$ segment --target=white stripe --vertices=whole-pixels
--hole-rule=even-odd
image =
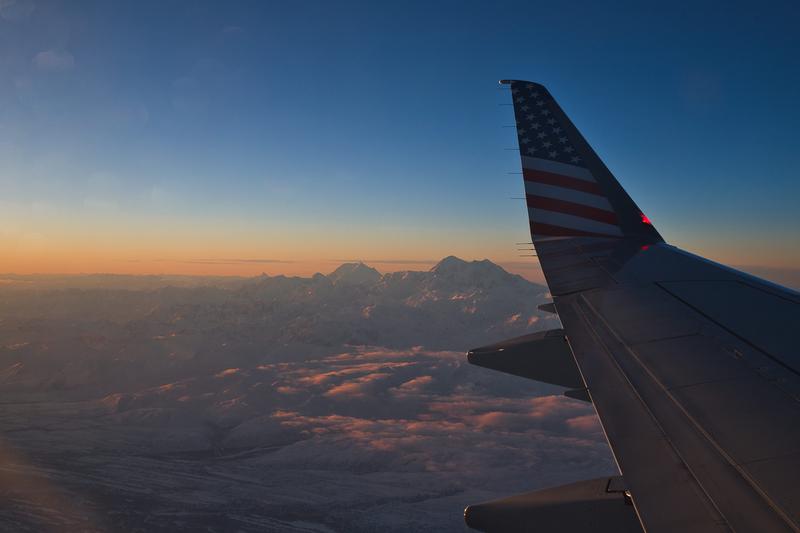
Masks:
[[[619,226],[604,223],[590,219],[577,216],[534,208],[528,208],[530,221],[541,223],[572,229],[614,236],[623,236]]]
[[[522,165],[523,169],[530,169],[543,171],[593,182],[597,182],[588,169],[560,162],[526,156],[522,156]]]
[[[526,194],[539,196],[571,202],[612,212],[614,211],[606,197],[541,183],[526,181],[525,184]]]

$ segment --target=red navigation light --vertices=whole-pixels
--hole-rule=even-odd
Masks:
[[[640,213],[640,215],[642,223],[649,225],[653,225],[652,224],[650,220],[644,213]]]

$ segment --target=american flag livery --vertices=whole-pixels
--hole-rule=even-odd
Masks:
[[[638,228],[649,223],[586,142],[543,85],[524,81],[504,81],[500,82],[510,86],[513,102],[531,231],[534,241],[556,237],[595,237],[618,238],[647,233],[658,235],[653,228]]]

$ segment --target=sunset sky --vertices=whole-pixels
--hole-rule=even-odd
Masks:
[[[384,271],[426,267],[451,253],[466,259],[489,258],[535,280],[540,278],[533,258],[520,258],[514,243],[529,240],[526,214],[520,177],[514,136],[508,94],[497,87],[499,78],[529,79],[544,83],[668,242],[730,265],[800,270],[800,169],[799,148],[800,20],[795,2],[729,3],[725,9],[698,1],[681,8],[631,3],[555,2],[51,2],[36,0],[0,1],[0,272],[237,274],[329,272],[341,261],[361,259]]]

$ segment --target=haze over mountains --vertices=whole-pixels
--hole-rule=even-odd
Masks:
[[[0,419],[3,431],[1,475],[5,477],[0,526],[23,530],[85,528],[89,530],[356,531],[462,530],[461,509],[470,502],[613,471],[612,462],[590,406],[561,396],[560,389],[468,366],[462,353],[468,348],[558,325],[557,319],[536,309],[548,299],[547,290],[486,261],[467,262],[448,256],[428,272],[381,273],[362,263],[346,263],[330,274],[303,278],[266,275],[254,278],[180,278],[89,276],[74,278],[6,277],[0,288],[0,386],[5,393]]]

